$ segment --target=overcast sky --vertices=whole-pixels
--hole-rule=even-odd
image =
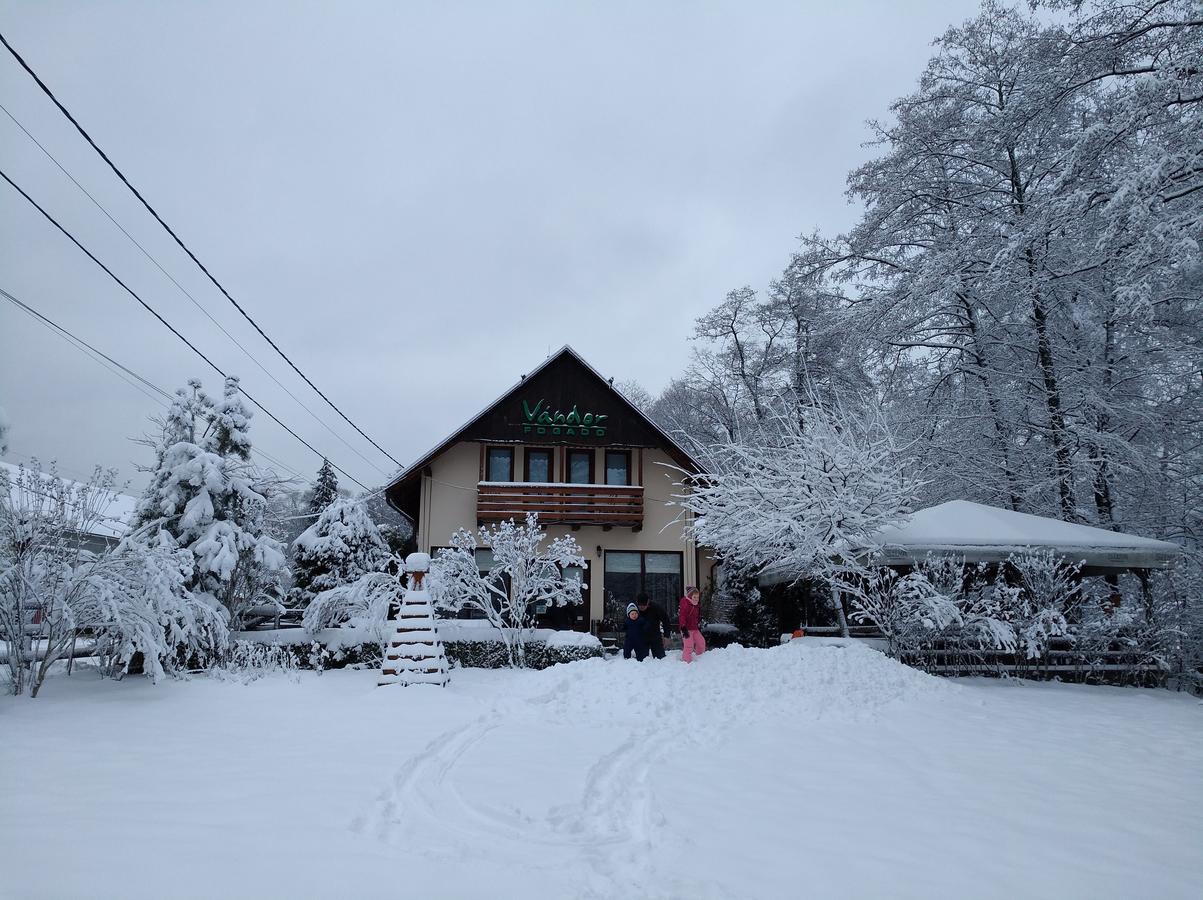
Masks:
[[[605,374],[659,391],[687,362],[692,320],[737,286],[762,287],[782,269],[802,232],[842,230],[854,218],[844,194],[846,172],[865,156],[866,118],[887,116],[890,100],[913,88],[938,33],[975,12],[973,2],[613,3],[296,3],[28,2],[0,2],[0,29],[215,275],[329,396],[403,464],[443,437],[557,347],[569,342]],[[311,393],[162,232],[6,52],[0,52],[0,102],[266,368],[370,461],[332,436],[230,341],[0,111],[0,166],[150,303],[301,435],[362,481],[376,485],[392,466]],[[12,423],[9,460],[56,458],[65,475],[116,465],[137,492],[144,482],[132,465],[149,453],[129,440],[144,431],[156,404],[0,298],[0,402]],[[0,182],[0,286],[168,391],[197,375],[217,394],[219,378],[6,186]],[[310,477],[320,461],[260,413],[251,434],[257,446]]]

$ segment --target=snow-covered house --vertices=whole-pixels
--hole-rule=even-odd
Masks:
[[[606,599],[623,606],[642,590],[671,610],[686,584],[702,584],[712,576],[713,560],[686,536],[679,509],[670,503],[682,470],[693,473],[700,469],[687,452],[648,418],[570,347],[564,346],[399,475],[386,489],[387,501],[414,521],[418,550],[433,553],[447,545],[456,529],[522,517],[535,511],[551,537],[572,532],[590,565],[583,573],[588,601],[547,624],[584,630],[606,616]],[[482,568],[488,568],[487,551],[480,551]]]
[[[102,514],[91,527],[88,533],[79,535],[82,544],[86,549],[96,552],[115,546],[125,534],[138,501],[134,497],[118,492],[110,492],[98,501]],[[0,466],[8,471],[11,482],[15,482],[20,468],[12,463],[0,461]],[[68,487],[74,488],[81,483],[63,477]]]

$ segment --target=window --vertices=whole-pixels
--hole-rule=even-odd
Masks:
[[[485,473],[487,482],[513,482],[513,456],[514,452],[512,447],[489,447],[487,451],[486,468]]]
[[[593,451],[582,451],[572,450],[567,453],[567,482],[575,484],[593,484]]]
[[[658,603],[673,619],[677,603],[683,592],[682,554],[678,552],[642,552],[606,551],[604,563],[604,583],[606,598],[606,616],[621,618],[621,612],[641,591],[647,593],[652,601]]]
[[[526,448],[525,453],[525,471],[524,480],[528,482],[550,482],[554,481],[553,472],[552,451],[548,449],[538,449]]]
[[[627,485],[631,484],[630,471],[631,453],[627,450],[607,450],[605,456],[605,484],[610,485]]]

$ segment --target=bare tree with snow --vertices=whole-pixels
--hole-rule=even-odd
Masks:
[[[676,498],[691,536],[701,545],[714,548],[727,563],[754,574],[769,570],[788,574],[796,580],[811,576],[833,587],[835,611],[846,634],[846,621],[839,591],[856,592],[866,572],[874,534],[886,524],[895,523],[908,512],[914,484],[902,466],[898,447],[881,417],[853,417],[812,404],[801,415],[775,414],[752,436],[711,446],[709,457],[716,464],[706,473],[681,480]]]
[[[95,531],[113,497],[114,473],[98,470],[87,484],[68,482],[52,472],[42,472],[36,464],[31,468],[21,468],[14,480],[0,468],[0,635],[7,641],[10,690],[20,695],[27,685],[35,698],[53,666],[67,655],[81,636],[92,643],[94,655],[106,660],[105,667],[112,675],[123,671],[138,653],[143,657],[145,670],[154,678],[176,668],[178,660],[221,653],[227,642],[226,613],[208,601],[194,597],[185,586],[194,566],[191,552],[162,541],[140,542],[134,534],[113,548],[91,551],[82,537]]]
[[[567,535],[548,541],[535,513],[529,513],[522,525],[509,520],[479,529],[477,534],[462,528],[452,536],[450,547],[439,551],[432,566],[432,591],[437,607],[455,611],[467,609],[479,613],[493,625],[505,646],[510,665],[524,668],[526,662],[526,646],[534,627],[537,610],[541,605],[562,606],[582,603],[582,580],[564,572],[569,568],[585,569],[587,564],[574,537]],[[478,549],[491,551],[492,561],[487,571],[482,572],[477,557]]]

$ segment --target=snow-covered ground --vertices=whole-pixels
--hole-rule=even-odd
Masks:
[[[733,648],[709,653],[694,664],[593,660],[532,672],[455,670],[451,688],[377,688],[371,670],[270,677],[246,685],[199,677],[186,682],[103,681],[89,674],[53,678],[38,700],[0,697],[0,897],[199,898],[373,896],[440,898],[561,898],[1195,897],[1203,878],[1203,706],[1194,698],[1160,691],[975,680],[946,682],[909,670],[864,647],[808,639],[766,651]]]

